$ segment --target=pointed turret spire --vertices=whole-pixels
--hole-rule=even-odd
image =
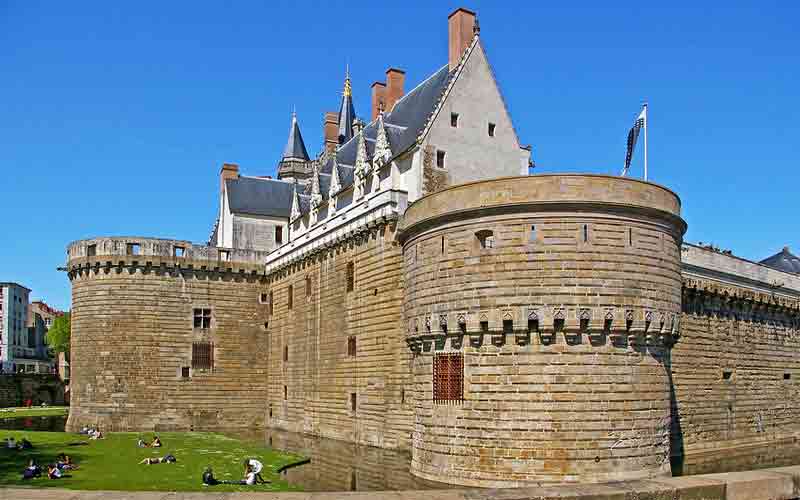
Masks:
[[[342,99],[339,112],[338,123],[338,141],[340,145],[345,143],[353,137],[353,123],[355,119],[355,112],[352,100],[352,91],[348,65],[346,69],[346,74]]]
[[[292,116],[292,120],[289,133],[288,140],[283,153],[282,159],[297,159],[305,161],[309,161],[309,157],[297,121],[296,112],[293,111]]]

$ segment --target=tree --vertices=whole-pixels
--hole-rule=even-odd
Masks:
[[[71,328],[70,313],[68,312],[62,316],[55,318],[46,335],[46,340],[51,350],[55,353],[63,352],[68,355],[70,350],[70,338]]]

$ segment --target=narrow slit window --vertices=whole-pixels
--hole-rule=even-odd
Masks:
[[[347,352],[348,356],[353,357],[357,356],[356,355],[357,350],[356,337],[354,336],[349,336],[348,339],[347,348]]]
[[[355,393],[350,393],[350,408],[352,412],[356,412],[357,410],[357,394]]]
[[[458,113],[451,113],[451,127],[457,128],[458,127],[458,123],[459,115]]]
[[[446,152],[444,151],[439,150],[436,154],[436,165],[437,167],[442,169],[446,168],[445,158],[446,156]]]
[[[283,399],[286,400],[288,399],[288,386],[284,385],[283,388]]]
[[[582,229],[583,237],[583,242],[588,242],[589,229],[587,224],[584,224]]]
[[[496,126],[494,123],[489,123],[488,126],[488,133],[489,137],[493,137],[495,136],[495,132]]]
[[[632,240],[633,242],[632,228],[629,228],[628,233],[628,244],[629,246],[633,246]]]
[[[433,395],[434,403],[440,404],[455,403],[459,403],[463,401],[463,354],[459,353],[453,353],[449,354],[436,354],[434,358],[433,371]]]
[[[293,285],[289,285],[288,288],[288,297],[287,299],[288,309],[291,310],[293,309]]]
[[[306,276],[305,285],[305,294],[307,298],[312,296],[312,281],[311,276],[310,274]]]
[[[283,360],[284,362],[288,362],[289,356],[289,350],[288,345],[284,345],[283,356]]]
[[[537,239],[537,233],[536,226],[531,224],[530,228],[530,232],[529,241],[534,243]]]
[[[441,236],[441,253],[444,254],[445,252],[445,240],[444,236]]]
[[[348,262],[346,272],[346,292],[350,292],[354,290],[354,262]]]

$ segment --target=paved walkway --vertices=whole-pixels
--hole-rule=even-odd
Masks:
[[[0,500],[332,500],[340,498],[350,500],[580,500],[784,500],[800,498],[800,465],[754,471],[654,479],[603,484],[558,485],[554,486],[511,489],[493,489],[365,492],[283,493],[223,493],[205,492],[183,493],[155,492],[82,491],[55,489],[30,489],[16,488],[0,489]]]

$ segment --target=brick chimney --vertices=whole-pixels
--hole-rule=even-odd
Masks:
[[[376,119],[379,113],[380,107],[380,103],[383,102],[384,110],[386,109],[386,83],[382,82],[374,82],[371,87],[372,91],[371,106],[371,119],[374,120]]]
[[[238,164],[230,163],[224,163],[221,169],[220,174],[220,192],[222,193],[226,179],[239,179],[239,168]]]
[[[386,72],[386,76],[387,86],[386,90],[385,111],[387,112],[391,111],[394,105],[403,95],[403,91],[405,72],[402,70],[394,68],[389,68]]]
[[[462,8],[458,8],[448,16],[449,65],[449,70],[452,71],[457,67],[464,52],[471,42],[474,35],[474,30],[476,14],[472,11]]]
[[[334,111],[330,112],[326,112],[324,116],[324,145],[326,152],[330,153],[336,150],[338,143],[338,113]]]

